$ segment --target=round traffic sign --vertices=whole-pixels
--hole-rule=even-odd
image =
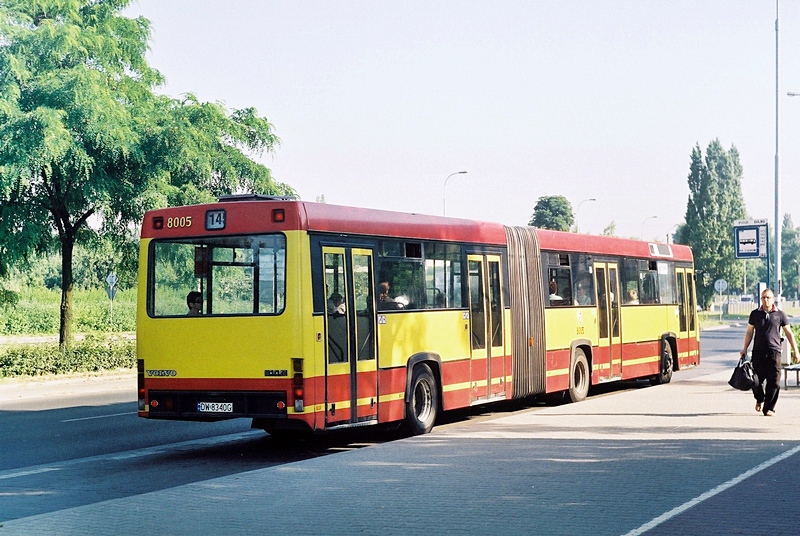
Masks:
[[[719,279],[715,281],[714,286],[715,290],[719,292],[722,292],[726,290],[728,286],[727,282],[723,279]]]

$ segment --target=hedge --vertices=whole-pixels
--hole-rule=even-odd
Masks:
[[[131,340],[120,340],[88,338],[83,341],[73,343],[68,349],[60,350],[56,343],[15,345],[0,349],[0,377],[35,376],[81,372],[95,372],[120,368],[131,369],[136,368],[136,342]]]

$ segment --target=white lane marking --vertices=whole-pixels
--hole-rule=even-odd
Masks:
[[[629,532],[625,536],[638,536],[706,500],[730,488],[765,469],[799,452],[800,452],[800,444],[792,449],[764,462],[757,466],[724,483],[673,509],[655,518],[649,522]]]
[[[0,480],[12,478],[37,474],[53,471],[60,470],[56,467],[42,467],[42,468],[17,472],[15,473],[0,474]]]
[[[120,416],[127,415],[134,415],[138,412],[125,412],[123,413],[119,413],[104,415],[94,416],[79,418],[68,419],[60,421],[62,423],[74,422],[79,421],[90,420],[104,418]]]
[[[25,470],[12,470],[0,471],[0,480],[17,477],[33,475],[50,471],[62,470],[70,466],[109,460],[118,461],[134,458],[168,453],[179,449],[188,450],[194,448],[205,448],[227,443],[257,438],[264,435],[263,431],[255,430],[224,435],[154,446],[120,452],[110,453],[33,466]]]

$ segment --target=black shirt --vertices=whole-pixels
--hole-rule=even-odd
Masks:
[[[748,323],[754,326],[755,330],[753,349],[753,355],[768,355],[773,352],[781,352],[781,343],[780,328],[788,324],[788,318],[782,310],[775,308],[771,311],[767,312],[760,308],[751,312],[749,318]]]

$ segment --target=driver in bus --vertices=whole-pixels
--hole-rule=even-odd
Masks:
[[[203,300],[201,292],[196,291],[192,291],[188,293],[186,300],[188,308],[187,315],[191,316],[202,315]]]

